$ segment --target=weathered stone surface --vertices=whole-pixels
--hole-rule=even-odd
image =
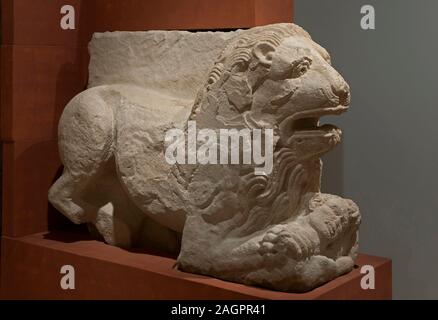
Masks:
[[[203,84],[214,61],[223,49],[226,41],[237,33],[235,32],[203,32],[173,31],[147,31],[145,32],[115,32],[95,33],[89,45],[90,59],[89,74],[89,87],[113,84],[128,84],[151,90],[175,97],[193,100],[198,90]]]
[[[324,115],[339,114],[347,110],[350,98],[348,85],[331,65],[328,53],[313,41],[305,31],[293,24],[278,24],[233,32],[205,32],[193,33],[176,31],[124,32],[96,34],[90,44],[91,61],[89,89],[76,96],[66,107],[59,123],[59,143],[61,157],[65,167],[63,175],[50,189],[49,198],[53,205],[75,223],[88,223],[91,231],[111,244],[124,247],[152,245],[169,250],[180,250],[178,265],[182,270],[210,275],[228,280],[286,291],[306,291],[351,270],[357,253],[357,240],[360,217],[359,209],[351,200],[320,193],[321,155],[331,150],[340,140],[341,130],[331,125],[319,126],[319,118]],[[273,129],[273,171],[258,175],[251,164],[170,164],[165,158],[165,135],[172,127],[187,131],[188,120],[195,121],[198,129]]]

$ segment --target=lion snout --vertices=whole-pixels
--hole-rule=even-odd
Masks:
[[[346,106],[350,105],[350,89],[347,83],[342,79],[342,80],[335,84],[332,84],[331,88],[333,93],[338,97],[339,101],[339,105]]]

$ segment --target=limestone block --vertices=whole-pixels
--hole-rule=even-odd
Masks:
[[[320,157],[331,150],[341,141],[341,130],[333,125],[319,125],[321,116],[340,114],[348,110],[350,91],[348,84],[331,65],[329,54],[301,28],[293,24],[276,24],[229,32],[204,32],[164,31],[99,33],[94,35],[90,45],[89,88],[72,99],[65,108],[59,124],[59,148],[64,167],[64,173],[49,190],[49,201],[75,223],[86,223],[93,234],[110,244],[123,247],[152,246],[179,253],[178,266],[181,270],[208,275],[227,280],[284,291],[301,292],[310,290],[352,269],[357,254],[360,217],[359,208],[350,200],[322,193],[320,187],[322,165]],[[181,132],[172,142],[167,139],[170,132]],[[242,134],[233,145],[231,132]],[[231,135],[222,141],[219,137],[225,132]],[[245,136],[252,140],[245,145]],[[192,142],[192,130],[197,134]]]

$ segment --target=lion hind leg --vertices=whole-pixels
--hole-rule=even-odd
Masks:
[[[77,192],[77,186],[81,184],[69,174],[68,171],[64,171],[63,175],[53,184],[49,191],[49,200],[55,208],[76,224],[85,223],[89,221],[91,216],[96,210],[94,207],[83,201],[74,201],[74,196]]]
[[[74,97],[65,108],[59,122],[59,149],[64,168],[63,174],[53,185],[49,191],[49,200],[53,205],[57,209],[72,221],[77,224],[89,222],[93,219],[99,207],[84,199],[84,191],[90,183],[96,180],[102,170],[109,162],[113,161],[114,126],[113,105],[117,103],[110,90],[105,87],[96,87],[85,91]],[[109,97],[113,97],[112,101]]]
[[[106,243],[124,248],[128,248],[132,246],[133,235],[134,231],[129,225],[126,221],[120,218],[115,214],[116,206],[112,202],[108,202],[108,203],[101,207],[98,211],[95,218],[94,225],[100,235],[104,239]]]

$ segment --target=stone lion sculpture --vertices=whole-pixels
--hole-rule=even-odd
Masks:
[[[197,95],[174,94],[171,89],[187,77],[181,77],[152,88],[126,83],[116,77],[108,84],[96,85],[79,94],[68,103],[59,122],[59,151],[64,167],[63,174],[49,190],[49,201],[75,224],[87,223],[92,233],[110,244],[123,247],[150,245],[179,253],[176,266],[184,271],[208,275],[226,280],[291,292],[308,291],[353,269],[357,253],[360,216],[358,208],[352,201],[320,192],[321,162],[320,157],[340,143],[341,130],[332,125],[319,125],[320,116],[341,114],[348,109],[350,94],[348,85],[331,64],[329,54],[301,28],[293,24],[275,24],[227,33],[200,33],[200,37],[217,37],[216,46],[192,51],[215,55],[208,58],[200,58],[194,69],[205,63],[204,78],[195,77],[184,85],[197,87]],[[220,129],[273,128],[273,171],[266,174],[255,174],[253,164],[169,164],[164,157],[166,131],[174,127],[186,131],[188,120],[196,122],[197,128]],[[167,42],[168,33],[161,32],[152,36],[155,44]],[[174,68],[180,68],[181,61],[177,55]],[[162,83],[157,75],[150,86]],[[161,61],[161,68],[173,69]],[[113,61],[115,70],[122,64]],[[90,81],[95,81],[99,76],[90,76]],[[196,60],[195,56],[184,59]]]

